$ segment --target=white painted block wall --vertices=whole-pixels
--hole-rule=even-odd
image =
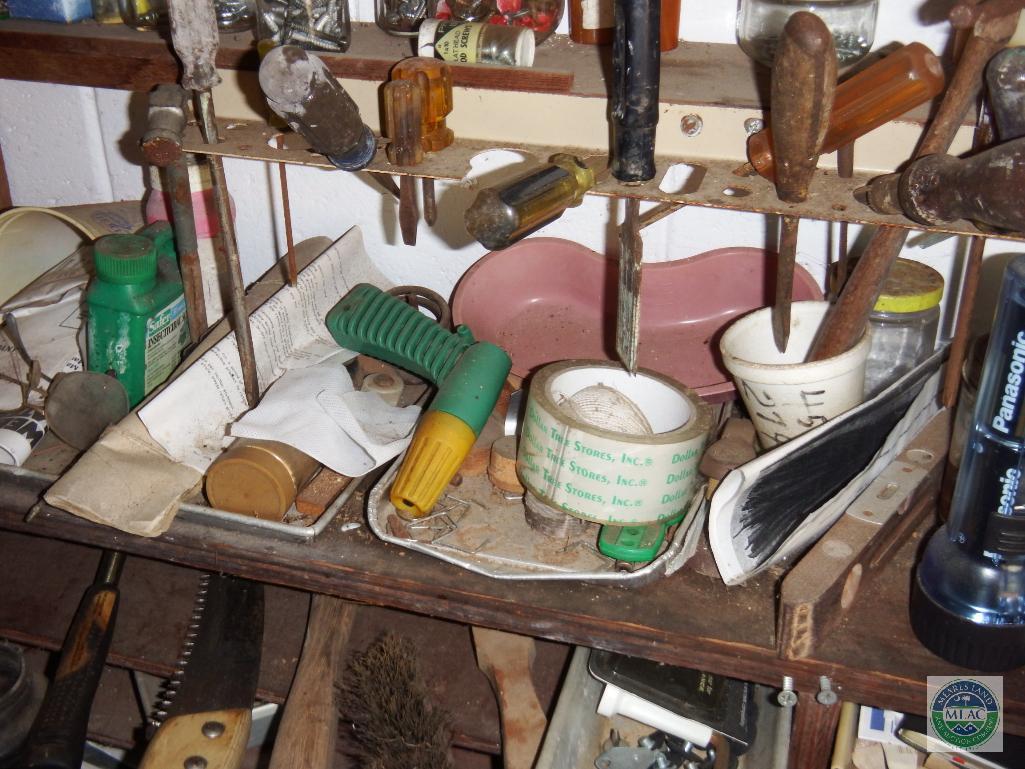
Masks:
[[[145,96],[119,91],[0,80],[0,140],[16,205],[65,205],[140,198],[144,192],[144,173],[136,143],[145,120]],[[417,247],[404,247],[399,236],[395,204],[363,175],[292,166],[288,172],[296,239],[319,235],[336,237],[354,225],[361,226],[369,251],[385,273],[396,282],[425,285],[448,295],[461,275],[485,250],[469,238],[462,225],[462,213],[473,194],[456,185],[438,185],[440,221],[433,230],[421,224]],[[704,209],[686,209],[644,230],[646,261],[676,260],[724,246],[771,246],[776,227],[772,218]],[[245,277],[250,281],[266,270],[284,247],[276,168],[261,163],[229,159],[224,166],[238,208],[237,227]],[[622,217],[617,201],[588,196],[580,207],[571,210],[538,234],[573,239],[599,252],[614,253],[617,246],[612,222]],[[920,40],[939,52],[946,45],[947,29],[943,23],[926,24],[919,18],[921,2],[882,0],[875,45]],[[681,38],[694,41],[733,42],[735,5],[729,0],[683,0]],[[798,261],[821,281],[836,240],[836,226],[807,220],[801,227]],[[906,255],[937,267],[948,278],[948,295],[955,295],[965,247],[963,240],[950,240],[926,250],[908,249]],[[356,20],[372,20],[372,3],[359,0],[351,5]],[[994,240],[988,245],[987,254],[1012,253],[1021,250],[1016,244]],[[851,239],[855,242],[859,228],[851,226]]]

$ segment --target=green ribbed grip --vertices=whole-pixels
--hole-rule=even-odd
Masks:
[[[510,358],[501,348],[486,342],[476,342],[468,327],[460,326],[453,334],[415,308],[369,284],[359,284],[337,303],[326,316],[326,325],[334,340],[343,347],[396,365],[436,384],[439,390],[431,406],[432,410],[444,411],[461,419],[478,434],[492,411],[511,366]]]

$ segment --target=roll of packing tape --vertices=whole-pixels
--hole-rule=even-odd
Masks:
[[[617,364],[604,361],[566,361],[548,365],[536,373],[530,386],[517,459],[517,470],[522,484],[547,504],[585,520],[614,525],[645,524],[674,518],[685,510],[697,482],[697,468],[711,424],[710,408],[692,391],[656,372],[642,369],[632,376]],[[573,396],[602,387],[613,391],[639,413],[609,413],[604,424],[644,424],[644,432],[625,432],[597,426],[594,421],[581,419]]]

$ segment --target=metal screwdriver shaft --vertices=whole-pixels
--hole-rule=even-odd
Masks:
[[[219,43],[213,0],[172,0],[169,5],[172,42],[183,68],[182,87],[194,91],[196,115],[206,144],[217,144],[220,140],[217,129],[211,90],[221,79],[216,70],[215,61]],[[222,242],[227,262],[233,322],[239,354],[246,397],[250,407],[255,406],[259,399],[257,370],[234,225],[231,215],[222,159],[216,155],[210,155],[209,162],[214,200]]]

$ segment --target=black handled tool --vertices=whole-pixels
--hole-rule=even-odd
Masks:
[[[122,552],[104,551],[95,580],[85,593],[64,641],[57,670],[30,731],[19,766],[25,769],[79,769],[82,763],[90,710],[110,646],[119,600],[118,583],[125,557]]]

